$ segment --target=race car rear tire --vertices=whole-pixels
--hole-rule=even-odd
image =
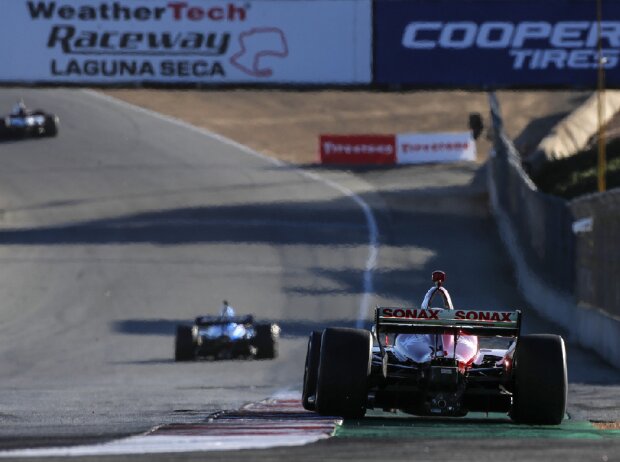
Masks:
[[[253,342],[256,349],[255,359],[273,359],[277,357],[277,340],[279,328],[276,324],[259,324],[255,326],[256,335]]]
[[[187,326],[177,326],[176,332],[175,343],[175,361],[187,361],[195,359],[195,355],[194,346],[192,335],[192,331],[191,327]]]
[[[52,115],[46,115],[44,125],[44,136],[50,137],[54,137],[58,134],[59,120],[58,116]]]
[[[316,411],[323,415],[334,415],[349,418],[360,418],[364,416],[366,411],[368,378],[370,374],[372,355],[372,337],[369,331],[361,329],[339,328],[329,328],[324,330],[321,340],[320,356],[316,390]]]
[[[322,332],[320,331],[313,331],[309,336],[307,353],[305,362],[302,397],[302,404],[305,410],[314,411],[316,407],[315,399],[319,364]]]
[[[4,119],[0,118],[0,139],[7,138],[9,134],[7,129],[6,124]]]
[[[565,415],[567,398],[567,373],[565,345],[562,337],[556,335],[538,334],[521,336],[518,340],[513,363],[514,383],[513,403],[511,413],[512,418],[516,423],[531,424],[556,425],[560,424]]]

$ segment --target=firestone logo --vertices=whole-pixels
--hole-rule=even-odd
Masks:
[[[394,149],[393,145],[387,144],[359,144],[339,143],[327,141],[323,143],[323,150],[326,155],[335,154],[346,154],[350,155],[361,154],[377,154],[390,155],[394,154]]]
[[[465,142],[459,142],[447,143],[439,142],[437,143],[401,143],[400,146],[401,151],[406,154],[408,153],[427,152],[450,151],[461,151],[469,149],[469,143]]]

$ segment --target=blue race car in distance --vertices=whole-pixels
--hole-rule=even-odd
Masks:
[[[277,342],[281,328],[275,323],[256,324],[252,315],[246,316],[200,316],[196,318],[192,326],[181,325],[177,326],[175,342],[175,361],[186,361],[200,359],[220,360],[229,359],[273,359],[277,357]]]
[[[45,112],[41,110],[29,110],[21,100],[13,108],[10,114],[0,119],[0,139],[32,137],[53,137],[57,136],[60,122],[57,115]]]

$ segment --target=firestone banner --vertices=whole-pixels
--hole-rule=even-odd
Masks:
[[[599,34],[595,1],[579,0],[556,0],[534,1],[512,0],[494,1],[484,0],[447,0],[439,1],[417,0],[375,0],[375,82],[381,84],[402,84],[436,88],[565,87],[594,88],[597,84],[597,69],[599,61],[598,44]],[[600,26],[603,65],[608,86],[620,89],[620,2],[603,0],[602,5],[602,20]]]
[[[371,164],[380,165],[455,162],[462,161],[476,161],[476,145],[471,132],[444,132],[436,133],[377,134],[341,135],[326,134],[319,136],[319,162],[326,164]]]
[[[476,145],[471,132],[446,132],[444,133],[422,133],[400,134],[396,135],[397,157],[397,163],[402,164],[437,162],[476,161]]]
[[[113,84],[128,82],[187,83],[250,83],[365,84],[371,82],[371,0],[301,0],[293,1],[271,0],[249,1],[189,0],[11,0],[2,2],[0,18],[0,82],[88,83]]]

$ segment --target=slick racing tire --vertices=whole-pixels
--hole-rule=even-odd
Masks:
[[[177,326],[176,332],[175,343],[175,361],[187,361],[195,359],[194,346],[192,335],[192,331],[191,327],[187,326]]]
[[[259,324],[255,326],[256,335],[253,342],[256,349],[255,359],[273,359],[277,357],[277,341],[279,333],[279,328],[277,324]]]
[[[511,412],[512,419],[517,423],[530,424],[559,425],[565,416],[567,397],[567,373],[565,345],[563,339],[559,335],[539,334],[522,336],[517,341],[513,364],[514,382],[513,404]]]
[[[0,139],[3,139],[8,138],[9,133],[4,119],[0,118]]]
[[[46,115],[44,125],[44,136],[53,137],[57,136],[58,132],[59,124],[59,120],[58,116],[52,115]]]
[[[323,333],[321,341],[320,355],[316,391],[316,411],[323,415],[334,415],[349,418],[360,418],[364,416],[366,411],[368,378],[370,374],[372,355],[372,337],[369,331],[361,329],[339,328],[327,328]]]
[[[313,331],[309,336],[307,353],[305,362],[302,397],[302,404],[305,410],[313,411],[316,409],[315,402],[316,389],[320,355],[322,331]]]

